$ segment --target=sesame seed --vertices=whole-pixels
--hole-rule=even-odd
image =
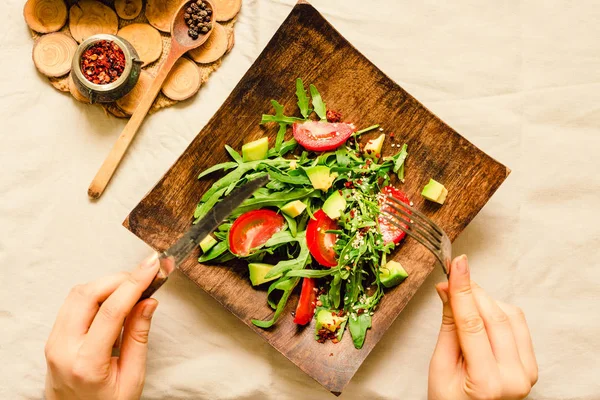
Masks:
[[[380,127],[379,130],[379,131],[383,131],[384,129]]]

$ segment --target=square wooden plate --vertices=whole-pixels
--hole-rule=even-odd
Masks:
[[[125,220],[124,225],[153,248],[162,251],[175,242],[190,226],[197,202],[212,183],[212,179],[196,180],[199,173],[212,165],[228,160],[224,144],[240,149],[243,143],[265,135],[273,139],[278,129],[274,126],[259,126],[260,114],[273,112],[269,100],[276,99],[286,106],[286,114],[296,114],[295,79],[300,76],[306,84],[313,83],[321,92],[329,108],[340,111],[346,121],[355,122],[359,128],[379,123],[389,132],[395,132],[396,143],[408,143],[409,155],[406,166],[406,183],[398,186],[412,198],[416,205],[445,229],[452,241],[480,210],[505,179],[510,171],[474,146],[438,118],[378,69],[349,43],[309,4],[300,1],[294,8],[261,54],[217,112],[171,168]],[[227,265],[201,265],[196,261],[200,251],[194,253],[181,265],[181,269],[188,277],[290,360],[333,393],[339,394],[392,323],[425,280],[435,266],[433,256],[413,240],[408,239],[394,252],[394,258],[400,261],[410,274],[406,281],[386,294],[373,318],[373,325],[361,350],[355,350],[348,332],[339,344],[318,344],[314,338],[314,322],[305,329],[299,329],[292,321],[290,314],[296,304],[297,296],[290,299],[286,311],[275,327],[265,330],[252,326],[250,318],[267,319],[272,313],[265,301],[266,291],[254,289],[249,283],[246,266],[238,263]],[[444,207],[425,202],[419,193],[431,177],[445,184],[450,192]],[[399,151],[391,146],[388,137],[387,153]]]

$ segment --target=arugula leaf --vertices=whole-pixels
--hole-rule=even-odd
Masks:
[[[283,311],[290,295],[295,287],[299,283],[299,278],[291,278],[281,284],[276,288],[283,291],[283,293],[277,305],[276,310],[272,318],[272,319],[264,321],[253,319],[251,320],[253,324],[259,327],[264,329],[269,328],[276,322]]]
[[[201,255],[198,260],[201,263],[207,261],[213,260],[220,256],[227,251],[228,251],[228,245],[227,241],[220,241],[208,251],[208,252]]]
[[[288,225],[288,227],[292,236],[292,237],[296,237],[297,233],[297,224],[295,219],[291,217],[284,213],[282,213],[282,214],[286,221]]]
[[[335,274],[332,281],[330,285],[329,295],[329,299],[331,303],[333,306],[333,308],[338,309],[340,304],[341,281],[341,276],[338,272],[337,274]]]
[[[271,100],[272,105],[275,110],[275,115],[264,114],[262,115],[261,124],[264,124],[270,122],[275,122],[288,124],[292,124],[298,121],[304,121],[301,118],[285,116],[283,113],[285,107],[279,103],[275,100]]]
[[[194,214],[194,218],[196,218],[195,223],[200,219],[207,214],[210,209],[215,205],[227,189],[228,188],[222,188],[217,191],[203,203],[198,204]]]
[[[403,182],[404,180],[404,166],[405,160],[408,154],[407,151],[407,144],[404,144],[401,149],[399,153],[393,157],[394,161],[394,165],[393,170]]]
[[[349,165],[351,161],[350,157],[348,156],[348,152],[346,148],[345,147],[341,147],[336,150],[336,160],[337,164],[343,167],[345,167]]]
[[[297,78],[296,83],[296,95],[298,99],[297,104],[303,117],[306,119],[310,113],[309,108],[309,101],[306,94],[303,83],[301,78]]]
[[[277,134],[275,146],[275,151],[279,152],[283,143],[285,136],[285,135],[287,128],[287,124],[283,123],[279,123],[279,130]]]
[[[279,169],[273,166],[265,165],[266,168],[271,178],[274,180],[294,185],[301,185],[312,186],[311,182],[305,174],[292,176],[285,173]]]
[[[283,231],[273,236],[264,246],[266,247],[270,247],[276,244],[280,244],[282,240],[289,242],[297,242],[300,247],[300,252],[297,258],[289,260],[284,260],[277,263],[265,276],[267,279],[278,275],[279,274],[283,274],[291,270],[299,270],[304,269],[307,264],[311,261],[310,253],[306,241],[306,232],[298,232],[295,238],[292,235],[290,231]]]
[[[225,148],[234,161],[235,161],[239,164],[243,163],[243,159],[241,155],[238,152],[228,145],[225,145]]]
[[[335,271],[334,269],[320,270],[305,269],[303,270],[291,270],[286,272],[285,276],[294,277],[320,278],[332,275]]]
[[[355,348],[361,349],[364,343],[366,336],[366,331],[370,328],[372,324],[372,320],[370,315],[366,313],[358,315],[355,319],[352,315],[348,320],[348,325],[349,329]]]
[[[373,125],[358,131],[353,134],[352,136],[355,137],[359,136],[365,133],[378,128],[381,126],[378,124],[374,124],[376,125]]]
[[[322,121],[326,121],[326,105],[322,99],[320,94],[316,87],[312,83],[309,87],[310,89],[310,93],[312,98],[312,102],[314,110]]]
[[[220,170],[224,170],[224,171],[237,167],[239,164],[236,162],[223,162],[225,163],[217,164],[203,171],[198,177],[198,179],[200,179],[212,173],[213,172]]]
[[[301,200],[316,192],[311,188],[307,188],[305,189],[295,189],[290,191],[273,193],[271,197],[267,198],[251,198],[246,200],[232,213],[232,217],[236,217],[246,212],[264,207],[268,207],[273,206],[280,207],[291,201],[297,200]]]

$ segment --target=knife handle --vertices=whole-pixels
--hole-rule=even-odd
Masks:
[[[175,268],[175,259],[171,256],[167,256],[163,253],[158,258],[160,265],[159,270],[153,280],[148,287],[142,294],[139,301],[149,298],[168,280],[168,277]]]

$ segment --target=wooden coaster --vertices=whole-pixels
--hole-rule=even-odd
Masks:
[[[122,28],[118,31],[117,35],[127,40],[134,47],[143,63],[143,67],[159,59],[163,50],[163,44],[160,32],[149,24],[141,23],[133,23]]]
[[[40,33],[49,33],[58,31],[64,26],[67,20],[67,8],[63,0],[28,0],[25,5],[24,10],[24,17],[26,22],[31,29]]]
[[[77,48],[77,43],[69,36],[63,33],[58,32],[45,35],[41,37],[35,42],[32,55],[33,60],[36,67],[41,73],[49,77],[59,77],[67,74],[71,69],[72,60]]]
[[[201,76],[197,65],[188,58],[183,57],[176,61],[176,62],[166,79],[161,90],[164,95],[173,100],[180,101],[185,100],[197,93],[202,83]]]

